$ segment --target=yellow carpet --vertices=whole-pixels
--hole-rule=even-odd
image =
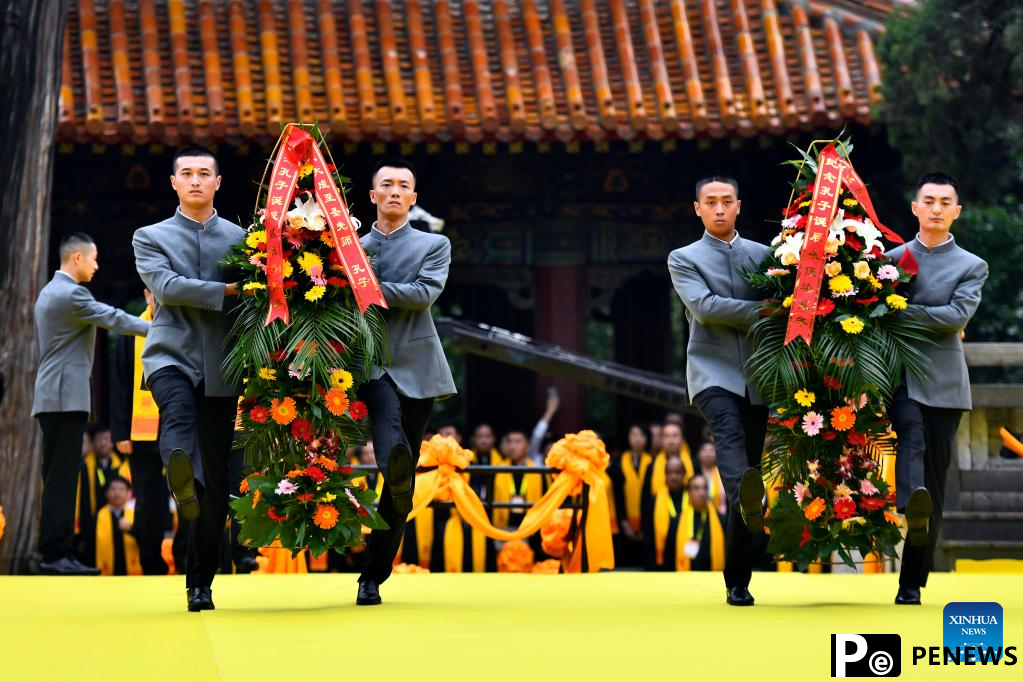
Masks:
[[[903,679],[1019,679],[1023,666],[912,666],[912,646],[942,646],[942,609],[948,601],[998,601],[1004,608],[1005,646],[1023,645],[1023,587],[1013,575],[933,574],[922,607],[893,607],[897,576],[755,574],[751,588],[758,606],[742,609],[725,606],[720,574],[613,573],[596,575],[399,575],[384,584],[382,607],[354,607],[355,579],[353,575],[220,576],[213,587],[217,611],[198,614],[185,613],[183,578],[78,578],[0,577],[0,680],[204,681],[209,680],[404,680],[531,681],[656,680],[822,680],[830,678],[830,633],[899,633],[902,637]]]

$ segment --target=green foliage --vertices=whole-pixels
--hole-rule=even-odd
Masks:
[[[913,178],[932,170],[950,172],[960,180],[964,197],[971,201],[997,201],[1001,195],[1018,190],[1023,186],[1023,125],[1023,3],[1000,0],[921,0],[914,8],[892,13],[877,49],[882,66],[884,100],[878,112],[893,146],[902,152],[904,171]]]
[[[952,229],[958,244],[986,261],[989,267],[989,277],[984,287],[982,302],[966,331],[968,341],[1018,341],[1023,335],[1023,289],[1018,281],[1023,263],[1023,204],[1007,203],[999,206],[975,207],[971,205],[965,206],[961,216]]]

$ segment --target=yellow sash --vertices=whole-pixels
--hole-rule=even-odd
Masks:
[[[654,459],[650,494],[655,496],[666,487],[665,478],[665,465],[667,460],[667,456],[666,452],[662,450]],[[679,456],[684,466],[684,481],[683,485],[687,485],[689,480],[694,474],[694,469],[691,454],[687,443],[683,440],[682,445],[680,449]]]
[[[667,535],[671,522],[678,514],[667,488],[657,494],[654,509],[654,526],[656,557],[658,565],[663,564]],[[676,527],[675,546],[675,571],[690,571],[690,560],[684,551],[685,544],[692,538],[693,521],[695,516],[695,511],[689,503],[688,494],[683,494],[683,504],[682,517]],[[723,571],[725,557],[723,529],[716,511],[710,505],[706,512],[708,516],[711,546],[711,571]]]
[[[143,375],[142,354],[146,339],[145,337],[135,337],[134,344],[134,366],[131,433],[130,437],[132,441],[157,441],[159,421],[159,411],[151,392],[142,388],[143,384]],[[144,320],[151,321],[153,315],[148,307],[139,317]]]
[[[652,461],[651,455],[644,451],[640,457],[640,461],[638,470],[634,467],[631,452],[627,451],[621,455],[621,468],[624,480],[623,494],[626,510],[627,518],[634,531],[641,530],[641,512],[642,487],[646,472]]]
[[[95,542],[96,548],[96,565],[101,571],[101,575],[114,575],[114,518],[108,504],[98,511]],[[142,571],[137,542],[131,534],[122,532],[126,570],[128,575],[142,575]],[[130,506],[126,506],[124,510],[124,517],[130,523],[134,523],[134,509]]]
[[[523,474],[521,482],[516,490],[513,473],[501,473],[494,476],[493,483],[493,498],[495,502],[508,502],[517,495],[522,497],[527,503],[535,503],[543,494],[543,477],[539,474]],[[493,509],[493,525],[499,528],[508,528],[511,509]],[[526,468],[536,466],[533,462],[527,459],[525,464]]]

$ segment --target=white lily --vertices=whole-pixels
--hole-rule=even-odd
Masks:
[[[783,265],[794,265],[798,263],[800,259],[800,252],[802,248],[804,236],[804,232],[801,231],[784,238],[784,242],[775,250],[775,257],[779,259]]]
[[[287,213],[286,217],[290,225],[294,227],[302,227],[316,232],[323,231],[326,226],[326,221],[323,214],[314,198],[311,197],[304,202],[301,198],[295,198],[295,208]]]

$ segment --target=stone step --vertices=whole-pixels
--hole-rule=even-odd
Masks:
[[[1015,511],[950,511],[943,514],[942,537],[944,541],[1016,541],[1023,542],[1023,512]]]
[[[935,563],[953,567],[956,559],[993,559],[997,558],[1008,559],[1023,559],[1023,541],[997,540],[943,540],[940,545],[944,557],[935,557]]]

